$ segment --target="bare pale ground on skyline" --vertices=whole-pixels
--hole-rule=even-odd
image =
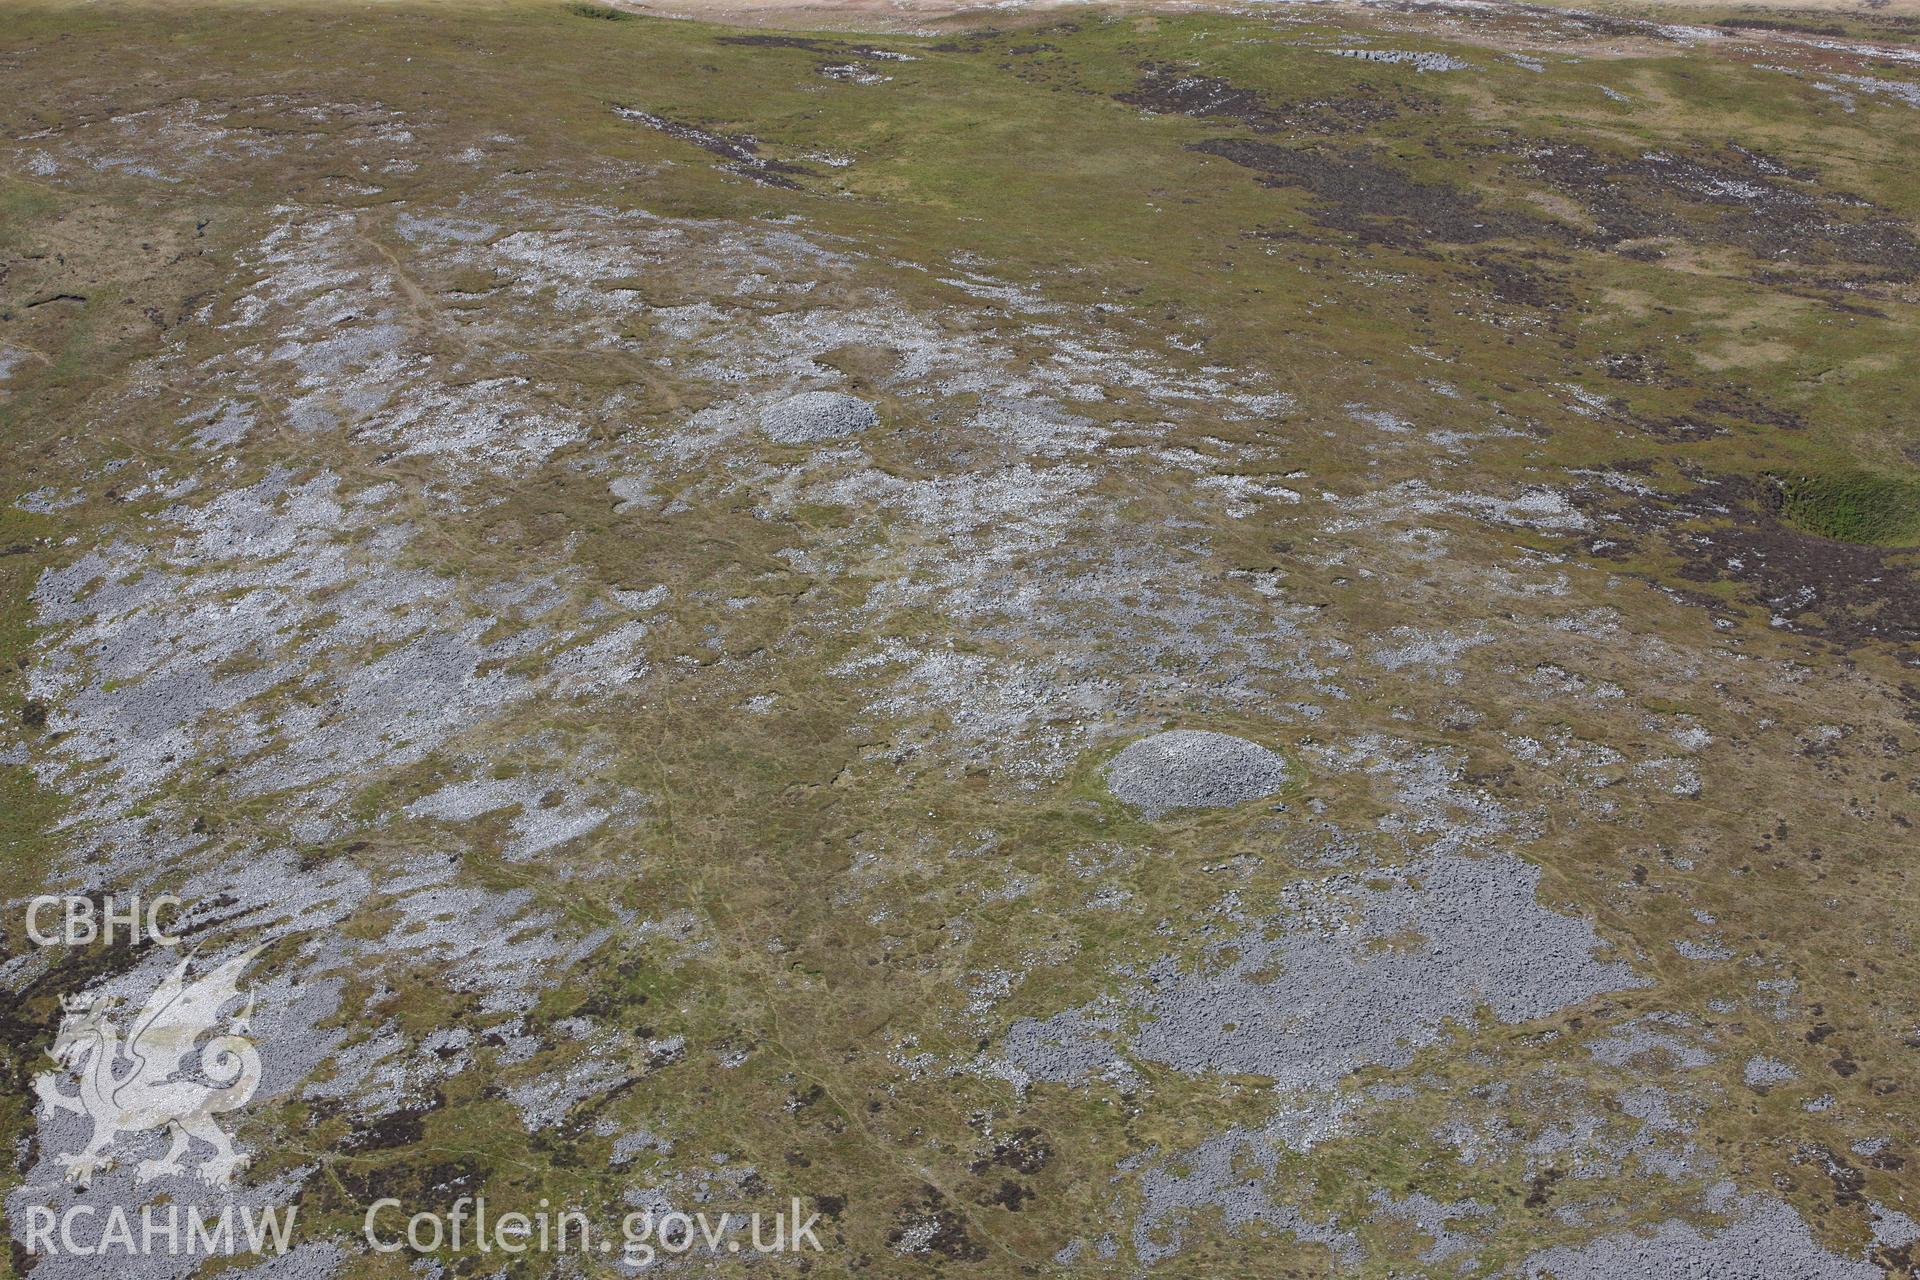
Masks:
[[[1016,23],[1036,20],[1061,9],[1100,10],[1114,13],[1179,14],[1206,12],[1250,14],[1290,6],[1325,10],[1338,7],[1344,0],[1274,0],[1239,4],[1201,0],[1116,0],[1112,3],[1089,5],[1068,0],[1017,0],[1013,3],[971,4],[940,0],[615,0],[618,7],[638,13],[661,14],[748,25],[884,30],[953,19]],[[1565,0],[1542,0],[1541,7],[1627,15],[1657,20],[1660,16],[1707,12],[1729,16],[1794,13],[1855,15],[1888,18],[1920,15],[1920,0],[1685,0],[1643,5],[1629,0],[1600,0],[1586,5]],[[1356,10],[1388,7],[1354,3]]]

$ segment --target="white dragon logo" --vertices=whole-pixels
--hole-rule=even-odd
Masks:
[[[222,1007],[239,994],[238,977],[261,949],[257,947],[229,960],[191,985],[186,980],[189,956],[157,987],[132,1022],[124,1045],[118,1028],[106,1018],[111,1003],[86,996],[62,1000],[64,1015],[49,1055],[63,1068],[35,1076],[35,1092],[48,1107],[84,1115],[93,1121],[93,1133],[80,1153],[58,1155],[68,1181],[86,1187],[95,1172],[111,1168],[115,1161],[105,1154],[122,1133],[141,1133],[166,1127],[172,1144],[162,1159],[140,1161],[135,1176],[141,1182],[183,1171],[182,1157],[195,1137],[214,1148],[214,1154],[202,1161],[196,1173],[207,1184],[224,1188],[251,1160],[238,1151],[212,1117],[247,1104],[262,1077],[259,1056],[249,1038],[253,995],[226,1029],[195,1050],[201,1037],[214,1029]],[[61,1093],[58,1081],[77,1074],[78,1094]]]

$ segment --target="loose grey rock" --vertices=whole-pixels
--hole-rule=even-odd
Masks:
[[[1442,853],[1416,861],[1391,877],[1336,876],[1320,890],[1302,882],[1294,890],[1305,916],[1222,938],[1202,964],[1189,966],[1170,956],[1154,963],[1132,996],[1140,1014],[1129,1047],[1138,1056],[1182,1071],[1265,1076],[1290,1089],[1328,1087],[1369,1066],[1406,1067],[1420,1048],[1440,1040],[1449,1021],[1469,1025],[1483,1005],[1508,1026],[1528,1022],[1603,993],[1647,986],[1627,964],[1597,957],[1600,940],[1590,922],[1553,912],[1538,902],[1539,869],[1506,852],[1480,858]],[[1337,932],[1299,925],[1318,918],[1351,922]]]
[[[1108,766],[1106,777],[1112,795],[1150,819],[1178,809],[1227,807],[1276,793],[1288,781],[1288,768],[1284,758],[1250,741],[1222,733],[1193,730],[1171,730],[1129,744]]]
[[[1664,1221],[1650,1234],[1620,1233],[1596,1238],[1579,1247],[1558,1246],[1534,1255],[1523,1264],[1527,1280],[1618,1280],[1622,1277],[1685,1276],[1711,1280],[1768,1280],[1788,1276],[1800,1280],[1874,1280],[1881,1270],[1873,1264],[1832,1254],[1815,1240],[1806,1224],[1790,1206],[1771,1195],[1753,1195],[1727,1206],[1734,1219],[1721,1230],[1706,1230],[1681,1220]]]
[[[1920,1239],[1920,1224],[1908,1215],[1873,1201],[1869,1203],[1874,1244],[1878,1247],[1892,1249],[1902,1248]]]
[[[878,414],[872,405],[855,397],[835,392],[814,391],[795,395],[766,409],[761,418],[762,428],[771,439],[782,444],[801,444],[838,439],[865,431],[878,424]]]
[[[1445,54],[1422,51],[1341,48],[1326,51],[1339,56],[1372,62],[1410,65],[1420,72],[1450,72],[1469,68],[1471,64]]]
[[[1279,1151],[1240,1130],[1230,1129],[1183,1153],[1178,1163],[1150,1167],[1141,1177],[1142,1207],[1130,1234],[1137,1256],[1148,1267],[1179,1253],[1185,1245],[1185,1228],[1195,1217],[1211,1217],[1216,1211],[1227,1230],[1237,1232],[1254,1223],[1271,1233],[1295,1235],[1301,1241],[1326,1245],[1345,1271],[1360,1264],[1362,1256],[1356,1237],[1332,1220],[1311,1216],[1300,1206],[1287,1202],[1279,1170]]]

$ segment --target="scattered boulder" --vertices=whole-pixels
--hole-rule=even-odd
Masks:
[[[618,476],[608,484],[610,495],[619,500],[615,508],[616,514],[623,514],[633,510],[656,510],[661,504],[661,497],[654,493],[651,476],[644,474]]]
[[[855,397],[835,392],[816,391],[797,394],[767,408],[761,418],[762,429],[774,441],[785,444],[802,444],[838,439],[865,431],[878,424],[878,413],[872,405]]]
[[[1273,794],[1284,786],[1290,773],[1283,757],[1249,740],[1217,732],[1173,729],[1132,743],[1115,757],[1106,770],[1107,785],[1114,796],[1144,816],[1154,818],[1178,809],[1227,807]]]

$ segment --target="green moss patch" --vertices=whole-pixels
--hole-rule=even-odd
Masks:
[[[1799,477],[1783,482],[1782,517],[1801,529],[1838,540],[1875,545],[1906,545],[1920,540],[1920,482],[1861,470],[1819,476]]]
[[[622,22],[632,20],[633,15],[624,11],[582,0],[582,2],[573,3],[568,6],[570,12],[577,16],[598,20]]]

